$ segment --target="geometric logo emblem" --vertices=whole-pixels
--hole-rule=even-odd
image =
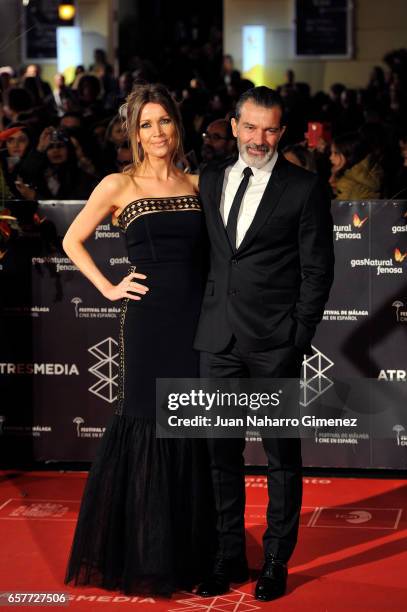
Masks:
[[[263,609],[254,598],[252,594],[233,589],[227,594],[210,598],[204,598],[192,595],[188,597],[176,600],[174,603],[178,604],[178,607],[170,607],[167,612],[187,612],[198,611],[203,612],[208,611],[215,612],[250,612]]]
[[[300,382],[301,392],[300,405],[307,406],[314,401],[324,393],[333,385],[333,381],[324,374],[335,364],[327,356],[313,346],[312,347],[315,353],[303,360],[303,369],[302,378]]]
[[[115,402],[117,398],[119,367],[118,358],[119,354],[118,347],[118,342],[110,337],[87,349],[97,360],[95,364],[87,370],[99,379],[89,389],[89,391],[109,403]]]

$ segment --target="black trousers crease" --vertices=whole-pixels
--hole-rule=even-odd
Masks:
[[[263,438],[262,442],[267,458],[267,485],[268,489],[267,526],[263,536],[263,545],[265,554],[272,554],[286,563],[293,553],[297,540],[302,497],[302,473],[301,440],[297,438]],[[245,500],[244,457],[245,440],[238,438],[210,438],[208,443],[217,515],[218,553],[228,558],[245,555],[245,529],[244,522]],[[259,352],[246,352],[239,347],[234,339],[223,353],[201,353],[201,378],[300,378],[302,357],[296,346],[288,345]]]

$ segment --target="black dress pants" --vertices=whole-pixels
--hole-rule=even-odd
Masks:
[[[268,459],[267,476],[268,492],[267,527],[263,537],[264,554],[274,554],[278,559],[287,562],[292,554],[297,540],[302,494],[302,473],[301,440],[297,438],[263,438],[263,446]],[[244,439],[213,439],[208,440],[217,516],[218,553],[228,558],[245,555],[245,532],[244,521],[245,499],[244,463],[243,452],[246,444]],[[301,373],[302,355],[296,347],[290,345],[259,352],[248,352],[240,349],[237,343],[234,339],[225,351],[216,354],[201,352],[201,378],[299,378]]]

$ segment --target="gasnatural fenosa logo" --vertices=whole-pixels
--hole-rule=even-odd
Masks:
[[[398,263],[403,263],[407,256],[407,252],[400,252],[402,251],[398,248],[395,248],[394,253],[394,260]]]
[[[356,228],[362,228],[365,223],[367,222],[368,218],[367,216],[363,218],[360,218],[356,212],[353,216],[352,221],[353,227]]]
[[[352,221],[350,223],[343,225],[334,225],[333,229],[335,238],[336,241],[343,240],[359,240],[363,237],[361,231],[354,231],[357,230],[361,230],[368,220],[368,216],[362,217],[355,213],[352,217]]]

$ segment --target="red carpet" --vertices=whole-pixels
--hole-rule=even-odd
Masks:
[[[136,598],[90,588],[66,588],[63,584],[64,571],[86,473],[25,472],[0,472],[0,591],[68,592],[71,598],[68,609],[77,612],[124,610],[187,612],[193,611],[250,612],[257,610],[332,612],[347,610],[368,612],[379,610],[383,612],[407,610],[406,570],[407,564],[407,521],[406,517],[407,485],[404,481],[342,478],[323,479],[304,478],[304,498],[299,543],[290,564],[289,587],[287,596],[275,602],[263,604],[253,599],[254,582],[241,585],[229,595],[208,600],[181,593],[169,600]],[[264,523],[266,496],[265,477],[247,477],[247,506],[248,550],[250,566],[254,569],[260,567],[262,555],[260,546]],[[19,609],[34,609],[22,605]]]

